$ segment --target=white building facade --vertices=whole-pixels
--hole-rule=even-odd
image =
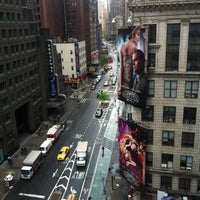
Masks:
[[[72,83],[81,82],[87,73],[86,53],[86,48],[85,41],[81,41],[79,42],[61,43],[53,44],[55,45],[57,50],[61,55],[62,71],[63,77],[65,77],[66,81],[70,83]]]

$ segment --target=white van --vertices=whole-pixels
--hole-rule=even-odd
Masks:
[[[45,139],[41,145],[40,145],[39,149],[42,153],[44,157],[45,156],[52,146],[52,141],[47,139],[46,140]]]

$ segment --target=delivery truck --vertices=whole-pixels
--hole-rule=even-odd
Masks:
[[[88,146],[88,142],[86,141],[79,141],[77,146],[76,153],[76,165],[79,166],[85,166],[87,161],[87,156]]]
[[[24,160],[23,163],[23,165],[21,169],[21,178],[26,179],[31,179],[31,178],[35,172],[36,172],[40,165],[42,161],[42,152],[39,150],[32,150],[27,156]]]

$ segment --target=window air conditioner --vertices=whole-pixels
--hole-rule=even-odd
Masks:
[[[191,171],[191,167],[186,167],[187,170]]]
[[[167,169],[167,164],[163,163],[161,165],[162,170],[163,169]]]

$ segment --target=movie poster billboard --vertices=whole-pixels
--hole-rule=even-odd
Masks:
[[[146,104],[146,77],[145,68],[146,64],[145,53],[146,49],[145,38],[145,29],[138,26],[133,26],[126,29],[118,29],[118,61],[120,65],[119,71],[118,90],[118,99],[137,107],[141,108],[145,108]]]
[[[146,143],[147,129],[146,129],[132,121],[133,122],[127,121],[125,120],[120,117],[118,121],[118,131],[119,129],[118,135],[119,155],[119,159],[120,169],[122,174],[125,178],[134,188],[138,190],[142,190],[145,180],[144,181],[145,173],[145,159],[144,148]]]

